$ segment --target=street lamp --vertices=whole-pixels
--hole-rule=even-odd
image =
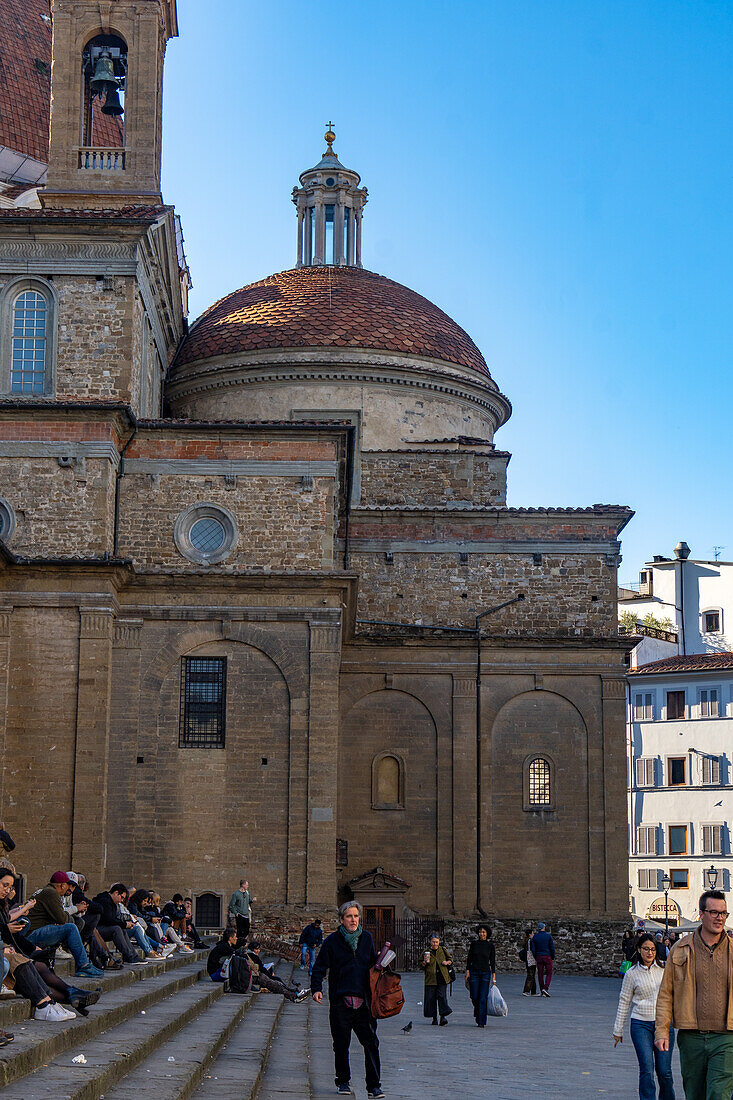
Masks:
[[[707,888],[715,890],[717,886],[719,871],[712,863],[709,868],[704,873],[707,884]]]
[[[668,894],[671,884],[671,880],[668,874],[665,872],[662,876],[661,883],[664,891],[665,903],[665,937],[668,933]]]

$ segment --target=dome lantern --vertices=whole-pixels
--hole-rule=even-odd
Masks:
[[[298,220],[297,267],[327,265],[361,267],[361,224],[363,208],[367,201],[367,189],[360,186],[360,175],[342,165],[333,149],[335,138],[333,124],[329,122],[324,136],[328,147],[317,165],[299,175],[301,187],[293,187],[292,200],[296,206]]]

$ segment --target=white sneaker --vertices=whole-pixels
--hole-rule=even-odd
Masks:
[[[64,1010],[54,1003],[50,1002],[34,1010],[34,1019],[41,1021],[58,1023],[59,1022],[64,1022],[70,1018]]]
[[[180,946],[179,944],[179,948],[182,952],[189,953],[193,953],[193,949],[185,944],[181,944]]]
[[[65,960],[72,959],[73,955],[69,952],[61,948],[56,948],[56,958]]]
[[[77,1019],[77,1014],[70,1006],[66,1005],[62,1005],[57,1003],[55,1007],[58,1012],[62,1013],[65,1019]]]
[[[176,944],[170,944],[162,947],[163,958],[168,958],[176,949]]]

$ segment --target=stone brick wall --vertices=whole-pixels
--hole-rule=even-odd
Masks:
[[[616,976],[622,959],[621,940],[624,931],[632,927],[632,921],[571,921],[564,918],[555,918],[551,912],[536,918],[509,920],[490,917],[485,921],[478,917],[471,921],[446,921],[443,941],[451,953],[457,970],[465,970],[468,947],[475,936],[479,923],[486,923],[492,930],[492,937],[496,946],[497,981],[500,986],[502,972],[523,972],[525,967],[518,954],[521,947],[525,928],[536,930],[538,918],[547,923],[555,942],[556,956],[555,968],[559,973],[601,976]]]
[[[509,455],[504,454],[425,451],[417,450],[409,452],[362,452],[361,503],[372,505],[443,505],[455,502],[473,503],[483,505],[500,506],[506,503],[506,469]]]
[[[62,468],[55,457],[40,458],[0,458],[0,491],[16,513],[16,528],[8,545],[17,554],[31,556],[98,556],[111,549],[114,503],[115,473],[112,463],[108,459],[88,458],[72,467]]]
[[[616,569],[608,566],[603,555],[583,553],[542,554],[542,564],[533,564],[532,554],[470,553],[466,564],[461,564],[453,554],[429,552],[428,546],[423,553],[395,553],[393,563],[386,562],[384,553],[352,551],[351,566],[360,573],[358,617],[418,623],[473,626],[476,608],[490,607],[525,591],[525,601],[492,615],[484,624],[487,634],[539,637],[564,635],[573,638],[606,637],[616,632]]]
[[[102,278],[64,275],[55,277],[54,281],[59,297],[57,377],[56,394],[59,398],[79,400],[104,400],[130,402],[134,399],[132,366],[133,328],[133,280],[126,276],[112,276],[112,289],[106,290]]]
[[[121,555],[131,557],[136,564],[148,568],[189,572],[200,571],[201,566],[188,560],[179,553],[173,538],[174,524],[180,513],[193,504],[207,502],[221,505],[235,515],[239,531],[238,544],[231,556],[215,568],[226,571],[254,568],[273,570],[288,568],[327,569],[332,567],[334,559],[334,479],[315,477],[312,489],[303,489],[300,477],[237,476],[233,486],[228,487],[223,476],[184,475],[125,474],[121,491],[119,550]]]

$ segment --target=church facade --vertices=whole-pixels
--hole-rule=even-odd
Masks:
[[[296,186],[296,267],[235,291],[188,325],[188,276],[179,221],[160,193],[162,75],[166,41],[177,34],[175,0],[0,0],[26,30],[0,47],[14,59],[16,113],[0,111],[0,549],[0,813],[18,845],[18,862],[34,889],[57,866],[84,871],[97,890],[114,878],[167,891],[186,888],[214,917],[244,872],[264,912],[289,916],[327,910],[356,893],[384,923],[406,913],[616,919],[627,913],[624,645],[616,630],[617,537],[632,513],[622,506],[512,508],[507,503],[507,455],[493,437],[512,412],[471,338],[437,307],[409,289],[361,266],[366,194],[358,174],[340,164],[329,129],[325,153]]]

